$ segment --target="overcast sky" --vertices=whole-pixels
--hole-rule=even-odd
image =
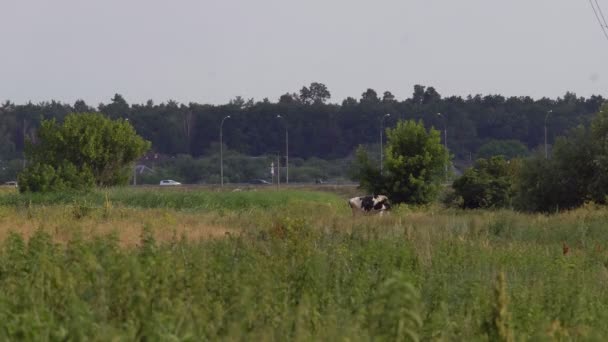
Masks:
[[[114,93],[120,93],[131,103],[142,103],[149,99],[160,102],[172,99],[180,102],[225,103],[236,96],[275,101],[285,92],[295,92],[314,81],[326,84],[332,94],[331,102],[340,102],[347,96],[358,98],[365,89],[373,87],[379,94],[388,89],[399,99],[410,97],[415,84],[434,86],[441,95],[498,94],[509,96],[557,97],[570,90],[583,97],[593,94],[608,95],[608,46],[587,0],[299,0],[0,0],[0,101],[10,100],[17,103],[57,100],[71,102],[81,98],[91,105],[109,101]],[[598,0],[604,11],[608,16],[608,0]]]

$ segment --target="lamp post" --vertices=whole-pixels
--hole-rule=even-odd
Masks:
[[[285,123],[285,138],[286,158],[286,184],[289,184],[289,148],[288,129],[287,122],[285,118],[280,115],[277,115],[276,118],[279,119],[283,119]],[[279,166],[280,168],[280,163]]]
[[[385,118],[390,117],[390,115],[391,114],[387,113],[381,119],[380,139],[380,170],[382,175],[383,167],[383,140],[384,122]]]
[[[230,114],[222,119],[220,126],[220,179],[221,187],[223,187],[223,125],[225,120],[230,118]]]
[[[549,116],[552,112],[552,110],[549,110],[546,114],[544,124],[544,143],[545,155],[545,159],[548,159],[548,155],[547,138],[547,120]]]
[[[444,122],[444,147],[447,153],[448,150],[447,143],[447,116],[444,112],[443,116],[442,113],[438,112],[437,115],[442,117]],[[448,183],[448,160],[446,160],[445,169],[445,175],[446,183]]]

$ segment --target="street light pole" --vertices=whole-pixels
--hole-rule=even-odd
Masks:
[[[547,138],[547,121],[548,117],[552,112],[552,110],[549,110],[546,114],[544,124],[544,143],[545,155],[545,159],[548,159],[548,155]]]
[[[381,119],[380,139],[380,170],[382,175],[383,167],[383,139],[384,123],[384,119],[388,117],[390,117],[390,113],[386,113]]]
[[[223,125],[225,120],[230,118],[230,114],[222,119],[220,126],[220,179],[221,187],[223,187]]]
[[[280,115],[275,116],[279,119],[283,119],[285,123],[285,138],[286,158],[286,184],[289,184],[289,148],[288,129],[287,122],[285,118]]]

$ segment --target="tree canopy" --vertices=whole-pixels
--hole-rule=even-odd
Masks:
[[[68,189],[86,189],[94,185],[101,186],[108,186],[124,184],[128,181],[130,173],[128,165],[138,158],[150,147],[150,143],[141,138],[135,131],[128,121],[123,119],[113,120],[96,113],[69,114],[61,125],[54,119],[43,121],[37,133],[35,141],[29,142],[26,147],[26,154],[29,165],[20,176],[20,191],[46,191]]]
[[[477,160],[473,168],[467,169],[463,175],[454,181],[452,186],[455,190],[455,194],[462,199],[461,207],[472,209],[479,208],[498,208],[510,206],[513,193],[513,184],[514,172],[508,161],[502,156],[495,156],[488,159],[481,158]]]
[[[246,155],[260,155],[274,152],[284,145],[284,124],[275,119],[277,114],[285,116],[290,138],[290,156],[307,159],[313,157],[328,159],[342,158],[352,154],[358,145],[376,143],[380,126],[380,116],[390,112],[392,117],[385,122],[386,127],[394,126],[397,120],[423,120],[425,127],[448,128],[448,148],[457,160],[475,160],[480,147],[494,140],[519,140],[529,151],[544,144],[544,125],[547,111],[553,111],[547,122],[548,142],[551,146],[557,137],[580,124],[587,125],[604,100],[600,95],[584,98],[568,93],[558,98],[505,97],[497,95],[442,96],[435,88],[416,85],[412,94],[401,96],[387,90],[361,89],[360,96],[356,94],[338,103],[332,103],[329,87],[319,82],[314,82],[298,91],[284,93],[276,102],[266,99],[258,101],[241,97],[237,97],[225,104],[217,105],[168,101],[161,103],[150,101],[134,105],[118,93],[95,108],[80,100],[73,104],[55,102],[17,104],[6,102],[0,106],[0,160],[20,159],[24,150],[24,140],[33,139],[42,119],[55,119],[61,123],[70,112],[96,111],[114,119],[127,117],[139,135],[150,141],[154,152],[167,155],[188,154],[196,158],[204,155],[211,145],[218,143],[219,125],[223,117],[231,114],[232,120],[224,129],[224,142],[229,148]]]
[[[448,152],[441,143],[439,131],[432,128],[427,130],[421,121],[410,121],[399,121],[394,129],[386,129],[387,135],[387,145],[385,151],[385,157],[382,170],[372,165],[366,152],[360,148],[357,153],[357,170],[355,176],[360,182],[361,186],[374,193],[380,193],[388,195],[391,201],[395,203],[406,203],[421,204],[428,203],[436,198],[439,190],[441,181],[445,175],[445,171],[449,156]]]

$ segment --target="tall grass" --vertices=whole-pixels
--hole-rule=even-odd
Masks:
[[[49,198],[31,199],[23,204],[4,198],[0,210],[0,227],[31,224],[32,234],[8,234],[0,251],[0,340],[109,340],[410,340],[599,340],[608,335],[608,290],[608,235],[605,231],[608,209],[590,206],[553,216],[520,214],[507,211],[460,211],[437,208],[399,208],[388,217],[351,217],[343,199],[333,195],[303,192],[236,193],[220,194],[230,210],[186,204],[194,198],[203,201],[217,197],[215,193],[194,194],[168,191],[157,194],[115,192],[74,198],[55,205]],[[181,194],[191,199],[173,207],[159,206],[164,195],[170,201]],[[211,239],[191,232],[221,226],[224,232]],[[124,245],[122,232],[127,229],[136,243]],[[92,204],[88,210],[80,208],[85,201]]]

